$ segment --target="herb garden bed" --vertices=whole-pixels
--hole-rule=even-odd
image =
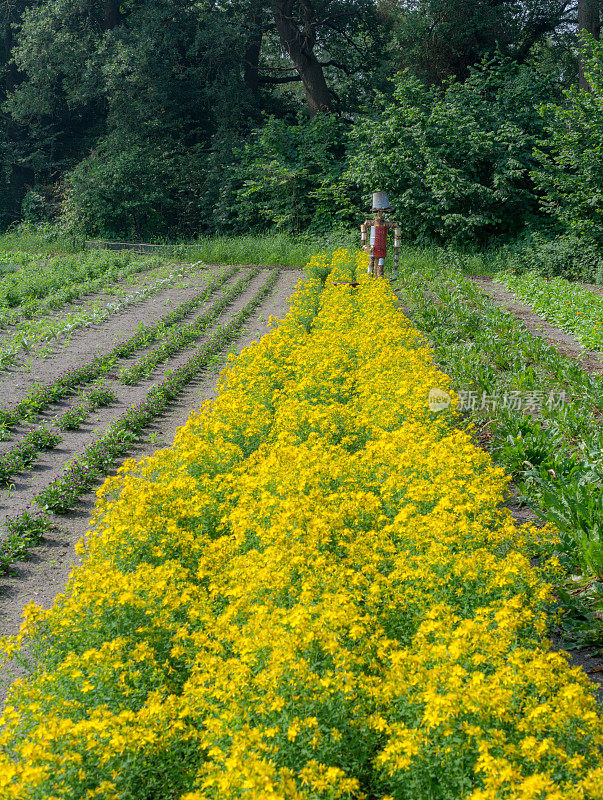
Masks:
[[[255,336],[263,335],[270,313],[281,317],[287,310],[287,301],[300,274],[238,268],[199,270],[181,286],[182,279],[156,297],[123,312],[111,322],[75,334],[71,344],[55,356],[36,361],[38,382],[42,376],[44,389],[36,388],[33,374],[15,369],[0,382],[3,398],[5,440],[0,443],[0,452],[17,452],[7,460],[5,487],[0,487],[1,517],[12,516],[12,538],[4,525],[2,540],[11,539],[13,552],[6,545],[0,554],[6,566],[14,562],[0,579],[1,626],[4,634],[18,629],[22,607],[34,597],[46,607],[63,587],[73,561],[73,544],[85,533],[93,496],[88,488],[129,453],[149,453],[171,441],[176,429],[214,390],[216,369],[228,347],[238,349]],[[78,480],[78,490],[69,492],[71,513],[52,518],[50,529],[39,512],[53,503],[35,503],[35,498],[64,474],[67,462],[81,463],[82,458],[100,447],[96,443],[110,430],[110,452],[98,457],[88,481]],[[138,413],[136,421],[127,409],[144,404],[148,397],[155,398],[145,415]],[[42,434],[46,429],[61,441],[46,442]],[[208,282],[216,288],[203,299],[202,295]],[[132,341],[118,359],[121,342]],[[39,433],[27,447],[19,444],[32,439],[31,429]],[[157,395],[163,381],[170,391]],[[19,464],[19,451],[23,450],[25,463]],[[245,318],[236,316],[247,307]],[[91,362],[101,368],[90,370]]]
[[[285,321],[232,361],[214,402],[204,404],[179,431],[173,446],[141,461],[128,460],[99,490],[92,532],[79,549],[84,561],[51,609],[28,608],[20,634],[4,642],[5,653],[30,663],[30,679],[14,686],[2,719],[0,778],[6,799],[53,797],[209,800],[276,797],[315,800],[424,797],[434,800],[542,799],[597,800],[603,794],[602,724],[587,678],[547,643],[560,565],[555,555],[567,542],[550,526],[517,525],[501,506],[509,479],[458,425],[459,396],[452,392],[461,370],[447,334],[473,331],[477,348],[481,333],[470,326],[481,301],[457,276],[430,276],[430,291],[445,302],[431,319],[438,358],[447,357],[452,376],[439,371],[421,333],[398,311],[388,283],[359,274],[356,289],[310,278],[300,285]],[[365,261],[339,252],[333,256],[334,280],[350,280]],[[550,379],[578,382],[578,375],[547,350],[540,350]],[[406,299],[421,320],[435,307],[409,275]],[[496,314],[490,322],[514,338],[520,355],[537,345]],[[429,401],[434,390],[451,398],[449,408],[434,412]],[[326,265],[314,259],[315,275]]]
[[[428,797],[432,800],[538,799],[601,800],[603,728],[591,683],[548,640],[557,619],[569,643],[590,644],[600,631],[595,590],[599,553],[562,504],[583,494],[585,519],[597,519],[598,507],[584,500],[598,482],[602,384],[491,301],[456,269],[404,270],[396,288],[413,323],[401,313],[388,283],[365,276],[365,255],[339,251],[314,257],[283,322],[233,359],[217,390],[207,370],[251,321],[256,336],[266,328],[256,312],[283,314],[295,281],[291,274],[241,269],[215,275],[161,317],[148,320],[86,364],[79,363],[0,409],[12,446],[0,461],[7,503],[28,496],[38,510],[21,506],[8,522],[4,564],[42,540],[5,580],[5,598],[16,607],[36,584],[22,570],[46,582],[40,604],[26,608],[20,633],[3,641],[7,671],[27,678],[11,689],[0,732],[0,786],[7,798],[88,797],[199,800],[278,796],[295,800]],[[98,489],[91,531],[77,548],[83,560],[59,595],[71,557],[65,554],[51,581],[49,563],[85,530],[94,486],[128,454],[150,458],[128,461]],[[511,475],[514,498],[556,525],[518,524],[505,507]],[[478,404],[479,392],[491,398],[531,396],[530,403]],[[159,439],[183,422],[172,447],[152,452]],[[477,433],[505,471],[475,444]]]

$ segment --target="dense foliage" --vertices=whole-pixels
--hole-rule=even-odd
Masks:
[[[570,233],[599,249],[603,248],[603,47],[592,39],[587,42],[589,54],[586,73],[592,92],[580,91],[574,88],[566,92],[566,102],[559,104],[546,106],[543,110],[547,131],[547,147],[541,154],[541,164],[534,177],[543,193],[543,207],[552,217],[557,219]]]
[[[464,83],[453,82],[442,89],[428,89],[417,79],[404,73],[397,78],[393,98],[384,102],[378,113],[353,129],[354,146],[348,173],[368,193],[373,186],[386,186],[396,200],[397,212],[407,236],[482,243],[494,236],[516,234],[536,215],[538,200],[528,172],[535,165],[533,151],[543,134],[543,125],[536,108],[553,93],[550,79],[529,68],[521,67],[507,61],[485,62],[472,72]]]
[[[341,179],[345,163],[346,145],[346,126],[342,121],[330,115],[322,114],[308,122],[302,118],[293,123],[272,118],[254,132],[240,154],[237,164],[231,170],[232,179],[229,221],[231,225],[253,228],[274,227],[295,231],[306,230],[326,233],[334,224],[350,224],[358,210],[340,190]]]
[[[374,189],[387,189],[408,238],[477,245],[528,236],[565,237],[565,249],[577,252],[584,242],[597,252],[602,246],[599,151],[602,127],[601,47],[592,36],[586,51],[576,35],[576,3],[571,0],[462,0],[372,1],[366,0],[276,0],[265,6],[257,0],[229,0],[224,4],[202,5],[183,0],[94,3],[90,0],[8,0],[0,24],[0,227],[23,218],[35,224],[51,221],[63,230],[110,238],[159,239],[272,229],[321,233],[334,227],[356,226]],[[591,91],[577,90],[579,53],[582,79]]]

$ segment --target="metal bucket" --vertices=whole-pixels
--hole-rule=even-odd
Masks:
[[[387,194],[384,192],[374,192],[373,195],[372,207],[372,211],[385,211],[390,209],[391,207]]]

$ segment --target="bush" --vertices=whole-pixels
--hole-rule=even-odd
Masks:
[[[599,248],[603,246],[603,45],[585,35],[586,67],[585,73],[593,92],[581,91],[575,88],[565,92],[565,101],[557,104],[549,104],[541,108],[547,134],[546,149],[538,153],[539,163],[532,173],[538,187],[543,193],[542,208],[562,224],[567,231],[587,244]]]
[[[0,251],[17,249],[18,251],[39,253],[49,251],[72,251],[77,245],[73,238],[74,228],[68,229],[63,225],[62,220],[52,222],[42,222],[34,224],[30,222],[23,222],[13,225],[0,239]]]
[[[119,135],[113,135],[102,140],[96,149],[66,176],[66,197],[63,207],[63,219],[83,228],[90,235],[111,238],[129,237],[147,239],[163,235],[196,232],[202,201],[199,190],[201,182],[202,160],[195,149],[188,150],[177,143],[163,142],[159,145],[151,140],[140,140]]]
[[[491,60],[474,69],[464,83],[452,82],[443,88],[428,88],[407,73],[395,77],[394,101],[383,101],[380,114],[357,122],[353,129],[350,164],[345,177],[367,193],[380,189],[388,191],[407,238],[482,245],[492,237],[511,237],[522,231],[538,213],[538,200],[529,172],[536,164],[532,151],[542,137],[543,123],[534,106],[551,98],[552,89],[550,80],[529,67],[517,65],[505,60]]]
[[[528,272],[537,273],[546,278],[560,277],[570,281],[578,281],[603,285],[603,252],[598,248],[583,238],[571,233],[560,233],[556,226],[543,226],[542,230],[530,232],[509,242],[479,251],[473,249],[465,251],[453,247],[442,250],[446,255],[446,261],[456,263],[465,275],[481,275],[509,271],[520,275]]]
[[[527,240],[507,250],[505,254],[505,266],[512,269],[516,272],[535,271],[546,277],[560,276],[570,280],[593,282],[603,285],[603,252],[583,238],[570,234],[549,238],[536,233]]]
[[[335,227],[356,222],[360,214],[359,195],[350,198],[341,179],[345,164],[346,147],[344,123],[331,115],[320,114],[310,120],[299,119],[296,124],[272,118],[254,132],[250,142],[240,151],[240,162],[233,167],[232,176],[240,182],[234,193],[233,210],[238,227],[257,229],[274,228],[297,232],[304,230],[314,233],[324,233]]]

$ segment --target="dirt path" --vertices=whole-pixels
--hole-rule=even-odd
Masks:
[[[79,502],[77,510],[56,518],[59,526],[49,534],[41,545],[32,550],[29,560],[15,564],[12,576],[0,576],[0,633],[6,635],[19,630],[23,607],[32,600],[45,608],[49,608],[57,594],[63,590],[73,564],[78,561],[73,546],[86,533],[95,495],[90,493]],[[119,394],[119,403],[101,410],[93,424],[66,436],[60,449],[46,453],[35,471],[24,474],[10,499],[5,491],[1,492],[2,516],[24,506],[36,492],[61,470],[67,460],[105,429],[112,418],[147,392],[150,385],[157,382],[166,371],[175,367],[190,355],[189,350],[158,368],[152,379],[133,387],[124,386],[115,381],[110,384]],[[134,445],[128,456],[140,457],[151,454],[158,448],[172,444],[176,430],[185,423],[190,413],[198,408],[205,399],[215,397],[218,369],[202,373],[186,387],[176,403],[147,429],[145,439]],[[269,315],[283,317],[288,311],[290,297],[303,273],[299,270],[282,271],[270,295],[264,300],[240,336],[230,349],[238,353],[253,340],[266,333]],[[269,275],[262,271],[225,311],[219,321],[228,319],[256,294]],[[19,667],[5,668],[1,677],[2,683],[19,674]],[[149,312],[137,309],[147,322]],[[155,309],[157,315],[164,313],[161,305]],[[89,338],[89,346],[94,345],[94,338]],[[5,696],[3,688],[0,692],[0,700]]]
[[[491,278],[479,277],[471,277],[472,281],[486,293],[496,305],[507,310],[523,323],[532,334],[540,337],[552,345],[561,353],[575,360],[589,374],[603,373],[603,357],[596,351],[586,350],[575,336],[553,325],[533,311],[531,307],[521,302],[514,293],[501,284],[494,282]]]

